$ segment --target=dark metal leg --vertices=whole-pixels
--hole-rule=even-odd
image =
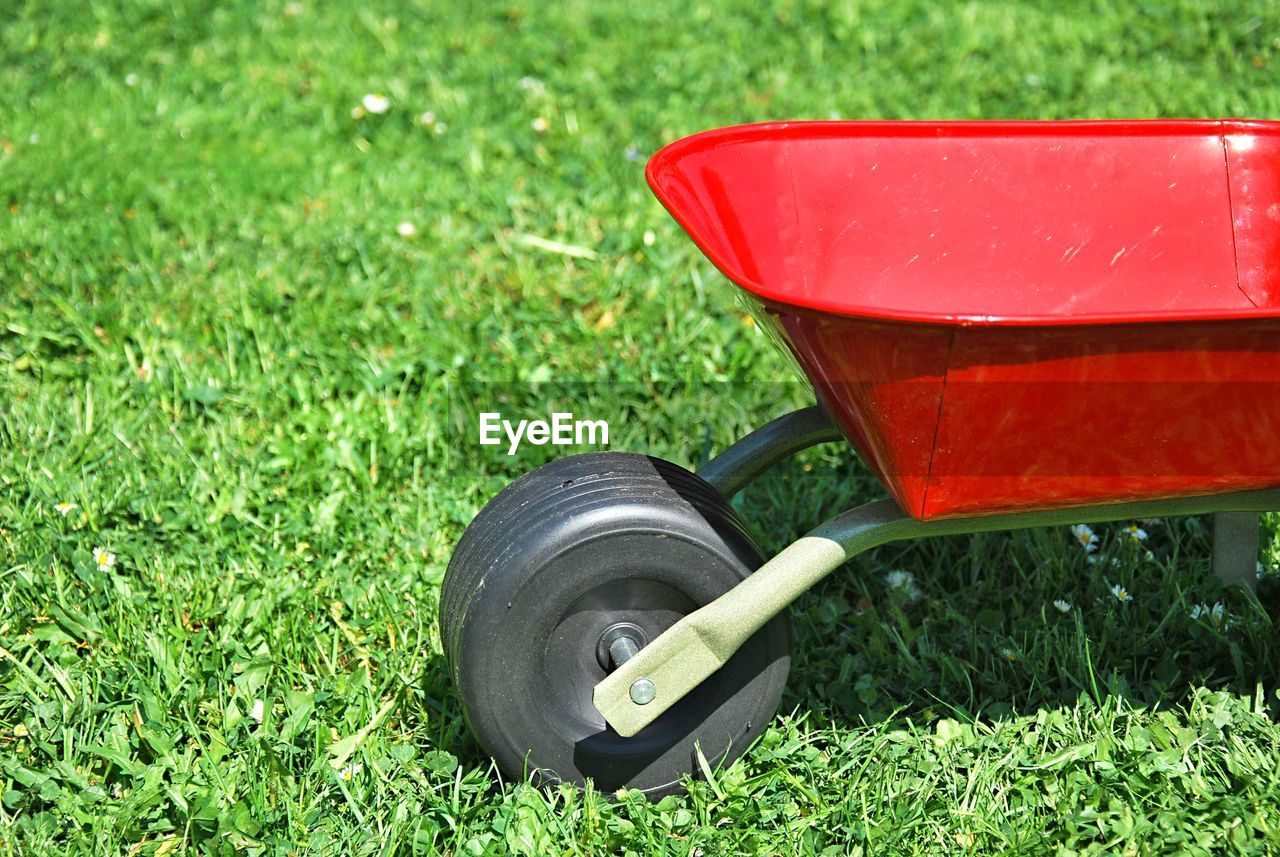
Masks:
[[[1225,585],[1238,585],[1256,591],[1259,548],[1259,514],[1252,512],[1218,512],[1213,517],[1213,546],[1212,563],[1214,572]]]
[[[804,449],[818,444],[842,439],[843,435],[820,407],[810,406],[784,415],[751,432],[733,444],[699,470],[698,474],[728,499],[779,461]]]

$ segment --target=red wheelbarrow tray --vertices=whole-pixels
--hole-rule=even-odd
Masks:
[[[745,292],[796,358],[825,407],[904,511],[922,520],[1280,487],[1280,138],[1280,122],[1179,120],[1175,121],[959,122],[782,122],[717,129],[679,140],[654,154],[645,173],[654,193],[713,263]]]

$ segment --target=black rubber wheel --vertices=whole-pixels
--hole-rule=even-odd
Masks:
[[[467,719],[477,739],[508,776],[547,784],[592,782],[602,793],[628,786],[656,796],[680,790],[682,777],[698,770],[695,743],[712,765],[734,761],[767,726],[777,708],[789,668],[789,621],[784,613],[756,633],[728,664],[635,737],[625,739],[610,729],[591,703],[593,687],[609,673],[608,644],[622,633],[646,643],[686,614],[726,592],[761,564],[761,553],[737,515],[709,484],[683,468],[651,457],[625,453],[591,453],[554,461],[523,476],[496,496],[467,528],[447,568],[441,596],[441,629],[444,651]]]

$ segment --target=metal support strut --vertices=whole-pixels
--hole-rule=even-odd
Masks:
[[[1257,585],[1260,538],[1260,516],[1254,512],[1220,512],[1214,515],[1212,565],[1214,572],[1225,585],[1238,585],[1254,591]]]
[[[1226,527],[1241,530],[1234,535],[1218,530],[1223,545],[1239,537],[1238,547],[1222,549],[1232,554],[1231,567],[1243,568],[1243,552],[1251,548],[1250,570],[1256,562],[1258,513],[1280,508],[1280,489],[1222,495],[1005,514],[971,518],[921,521],[904,514],[891,499],[876,501],[838,515],[796,541],[723,596],[679,620],[594,687],[593,705],[620,736],[629,737],[638,733],[727,662],[750,637],[810,587],[854,556],[885,543],[911,538],[1174,516],[1216,514],[1216,529]],[[830,438],[830,424],[818,409],[806,409],[775,420],[762,429],[763,437],[747,436],[706,467],[701,474],[725,493],[732,493],[787,454]],[[631,690],[638,684],[647,691],[637,700]],[[1246,539],[1247,520],[1252,522],[1253,542]],[[819,414],[828,428],[819,428]]]
[[[778,462],[804,449],[821,443],[841,440],[844,436],[820,406],[812,406],[783,415],[746,435],[704,466],[697,474],[719,491],[722,496],[729,498]]]

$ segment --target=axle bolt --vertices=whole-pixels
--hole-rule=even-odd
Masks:
[[[639,645],[631,636],[618,636],[609,646],[609,651],[612,663],[615,668],[620,667],[639,651]]]
[[[647,636],[641,628],[630,622],[622,621],[613,624],[606,628],[595,644],[596,657],[600,666],[607,674],[619,668],[639,651],[647,642]]]

